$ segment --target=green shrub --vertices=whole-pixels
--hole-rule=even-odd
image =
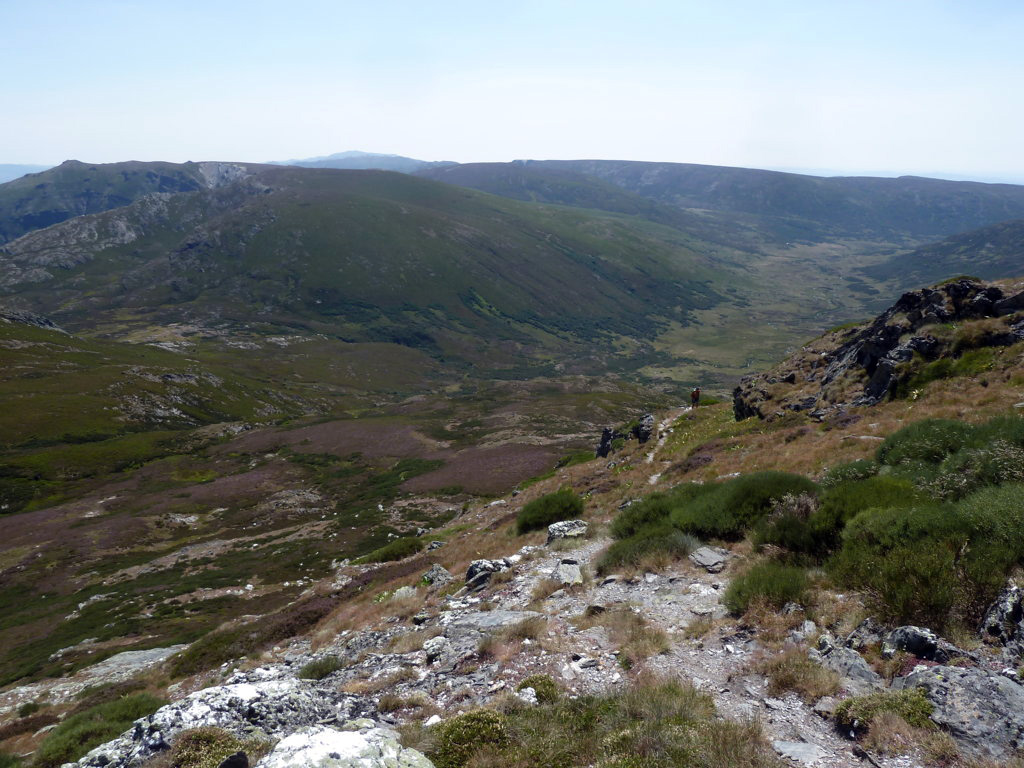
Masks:
[[[997,485],[1009,482],[1024,482],[1024,448],[1001,439],[996,439],[983,447],[964,449],[950,456],[943,462],[934,478],[922,484],[924,490],[938,499],[959,499],[986,485]]]
[[[1009,416],[996,417],[983,424],[975,426],[973,430],[973,444],[977,447],[982,447],[1000,440],[1015,446],[1024,448],[1024,417],[1013,415]]]
[[[39,711],[42,706],[37,702],[33,701],[31,702],[23,702],[17,709],[17,717],[22,718],[27,717]]]
[[[298,673],[299,678],[304,679],[321,680],[333,673],[337,671],[345,668],[345,664],[338,656],[326,656],[308,663],[301,668]]]
[[[570,467],[579,464],[594,460],[595,456],[592,451],[585,451],[565,455],[559,459],[555,466],[556,469]]]
[[[70,716],[49,732],[35,754],[33,764],[34,768],[56,768],[62,764],[74,761],[93,748],[114,738],[128,729],[135,720],[153,713],[167,702],[147,693],[135,693],[114,701],[104,703]]]
[[[861,459],[838,465],[826,471],[818,483],[824,488],[830,488],[843,483],[865,479],[875,476],[879,470],[879,466],[875,461],[867,459]]]
[[[877,452],[877,459],[880,464],[897,465],[916,460],[936,464],[968,443],[972,436],[972,427],[962,422],[944,419],[926,419],[909,425],[886,437]]]
[[[538,674],[525,678],[517,687],[516,691],[521,691],[527,688],[531,688],[536,692],[537,700],[540,704],[548,704],[556,702],[560,697],[560,690],[557,684],[549,675]]]
[[[691,535],[683,533],[665,522],[647,526],[628,538],[614,542],[604,553],[599,560],[597,566],[597,574],[604,575],[622,567],[638,566],[643,562],[662,557],[672,560],[682,559],[700,546],[700,541]]]
[[[620,513],[613,521],[610,527],[610,534],[617,539],[629,538],[650,525],[667,520],[672,510],[715,488],[717,486],[692,483],[686,483],[675,487],[667,492],[651,494],[640,501],[632,504]]]
[[[534,530],[543,529],[552,523],[581,517],[583,510],[583,500],[570,489],[566,488],[553,493],[542,496],[526,504],[520,511],[517,517],[517,530],[520,535]]]
[[[867,591],[874,599],[883,618],[904,623],[919,623],[931,626],[945,626],[961,590],[961,576],[958,572],[958,558],[970,539],[969,528],[951,507],[933,505],[910,508],[874,508],[860,513],[847,526],[843,534],[843,543],[832,562],[833,575],[843,584]]]
[[[826,556],[840,545],[842,532],[848,522],[863,510],[873,507],[908,507],[920,502],[920,495],[907,479],[889,476],[874,476],[863,479],[847,481],[834,485],[822,495],[819,509],[807,520],[806,537],[806,549],[797,550],[820,558]]]
[[[685,532],[708,538],[737,539],[767,515],[775,501],[788,494],[797,495],[803,493],[814,495],[817,491],[817,485],[806,477],[782,472],[766,471],[736,478],[714,486],[672,512],[671,517],[672,523]]]
[[[434,748],[428,755],[437,768],[464,768],[474,753],[482,749],[508,747],[510,740],[504,720],[501,715],[489,710],[476,710],[452,718],[439,724],[434,727]]]
[[[863,696],[851,697],[841,702],[835,710],[835,721],[841,727],[862,732],[867,730],[878,715],[886,712],[895,714],[914,727],[934,729],[935,725],[929,718],[934,708],[921,689],[916,688],[898,691],[886,690],[876,692]]]
[[[271,742],[254,738],[244,740],[220,728],[207,726],[183,731],[176,737],[171,750],[171,760],[174,768],[217,768],[229,756],[241,751],[245,753],[249,760],[249,764],[253,765],[270,750]]]
[[[375,563],[382,563],[400,560],[418,553],[425,548],[426,543],[423,539],[416,537],[403,537],[398,538],[360,558],[360,562]]]
[[[734,615],[742,615],[755,600],[763,601],[776,608],[781,608],[788,602],[803,602],[808,588],[807,576],[804,569],[786,565],[773,561],[762,561],[733,579],[725,593],[722,600],[724,606]]]
[[[17,768],[21,765],[21,761],[17,756],[4,752],[0,751],[0,768]]]

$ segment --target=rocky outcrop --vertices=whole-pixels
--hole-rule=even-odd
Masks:
[[[554,523],[548,526],[548,533],[547,544],[550,544],[559,539],[575,539],[585,536],[588,530],[588,522],[581,520],[569,520]]]
[[[481,559],[473,561],[468,568],[465,579],[465,588],[470,591],[476,591],[485,587],[493,574],[506,570],[514,564],[508,557],[494,560]]]
[[[888,658],[899,652],[904,652],[918,658],[944,664],[956,659],[973,658],[973,654],[959,648],[926,628],[914,626],[901,626],[886,634],[882,642],[882,655]]]
[[[632,428],[631,433],[637,439],[640,444],[644,444],[650,440],[654,434],[656,425],[656,421],[653,414],[648,413],[641,417],[640,421]]]
[[[433,763],[418,751],[401,747],[396,732],[378,727],[373,721],[361,720],[349,723],[341,730],[321,725],[303,728],[282,739],[271,752],[257,763],[257,768],[433,768]]]
[[[916,671],[906,677],[894,681],[893,688],[922,688],[934,708],[930,718],[951,734],[963,750],[975,756],[998,760],[1011,758],[1015,750],[1024,749],[1024,687],[1004,676],[982,669],[945,666],[936,666]]]
[[[116,739],[92,750],[74,765],[83,768],[130,768],[139,764],[152,754],[167,749],[174,736],[182,731],[202,726],[222,728],[239,736],[258,734],[271,738],[280,738],[303,727],[331,721],[344,721],[361,715],[366,705],[353,696],[325,692],[303,681],[292,679],[258,680],[258,673],[236,676],[231,683],[202,690],[161,708],[154,714],[136,721],[131,729]]]
[[[729,558],[729,554],[727,550],[721,548],[708,546],[702,546],[689,555],[689,560],[696,565],[705,569],[710,573],[718,573],[723,570]]]
[[[831,332],[812,343],[773,370],[743,378],[733,394],[734,415],[738,421],[749,417],[772,418],[790,411],[803,411],[819,420],[851,406],[874,405],[887,396],[900,379],[902,368],[916,357],[929,361],[957,352],[950,345],[929,333],[928,326],[1010,315],[1024,305],[1024,295],[1005,296],[999,287],[970,279],[960,279],[934,287],[906,293],[888,310],[868,324]],[[984,334],[978,341],[979,346],[995,346],[1011,344],[1024,339],[1024,324],[1008,324],[1003,330]]]
[[[605,427],[603,431],[595,454],[597,458],[604,458],[608,457],[613,449],[613,444],[616,439],[624,439],[628,436],[618,432],[611,427]]]
[[[0,307],[0,322],[20,324],[67,333],[59,327],[50,319],[34,313],[15,309]]]
[[[883,680],[868,664],[860,654],[850,648],[834,645],[829,638],[823,636],[819,640],[819,648],[810,652],[811,658],[840,676],[842,688],[852,695],[864,695],[883,686]]]

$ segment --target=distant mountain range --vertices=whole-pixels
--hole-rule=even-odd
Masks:
[[[392,154],[369,153],[360,151],[347,151],[330,155],[303,159],[295,159],[284,161],[273,161],[269,164],[317,168],[325,168],[359,170],[386,170],[407,173],[412,173],[426,169],[456,165],[451,162],[430,162]]]
[[[728,382],[759,359],[772,359],[809,332],[874,311],[884,295],[964,272],[994,278],[1024,273],[1018,231],[1024,216],[1024,186],[916,178],[825,178],[751,169],[619,161],[518,161],[510,163],[432,164],[396,156],[344,153],[301,163],[403,164],[415,173],[247,163],[122,163],[91,165],[75,161],[0,185],[0,303],[46,315],[74,330],[127,337],[144,329],[185,321],[210,328],[282,333],[314,332],[358,343],[385,343],[418,350],[461,370],[506,371],[640,369],[658,375]]]

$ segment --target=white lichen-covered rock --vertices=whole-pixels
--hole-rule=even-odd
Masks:
[[[340,695],[334,698],[304,681],[292,679],[280,679],[255,682],[240,682],[201,690],[162,708],[150,716],[136,720],[131,729],[119,737],[92,750],[75,764],[82,767],[129,768],[137,765],[154,753],[166,749],[178,732],[202,726],[220,727],[240,736],[261,734],[271,738],[280,738],[304,726],[312,725],[328,718],[343,720],[356,716],[355,697]]]
[[[556,540],[578,538],[585,536],[588,530],[588,523],[582,520],[568,520],[554,523],[548,526],[548,534],[547,543],[550,544]]]
[[[584,580],[582,572],[578,561],[571,559],[562,559],[557,565],[551,575],[553,579],[564,585],[571,585],[582,584]]]
[[[393,731],[375,727],[368,721],[359,721],[357,730],[339,730],[324,726],[316,726],[303,728],[282,739],[271,752],[257,763],[257,768],[433,768],[433,764],[418,751],[402,747]]]

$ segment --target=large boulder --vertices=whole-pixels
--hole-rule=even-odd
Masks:
[[[905,652],[918,658],[945,664],[957,658],[975,658],[974,654],[961,649],[926,628],[908,625],[899,627],[886,634],[882,642],[882,654],[887,658],[891,657],[897,652]]]
[[[562,559],[556,566],[551,575],[553,579],[564,585],[573,585],[582,584],[584,580],[581,568],[579,562],[573,559]]]
[[[1004,676],[979,668],[965,668],[945,666],[932,666],[893,681],[893,687],[899,689],[922,688],[934,708],[931,719],[950,733],[964,751],[976,757],[1005,760],[1024,747],[1024,687]]]
[[[423,574],[422,579],[428,585],[440,587],[448,584],[454,581],[454,576],[445,568],[439,564],[435,563],[430,569]]]
[[[703,546],[693,551],[689,556],[690,561],[696,565],[702,567],[710,573],[718,573],[723,570],[729,557],[728,550],[716,547],[707,546]]]
[[[636,425],[632,428],[632,435],[635,436],[640,444],[644,444],[649,441],[654,434],[656,422],[653,414],[648,413],[644,415]]]
[[[304,681],[292,679],[277,679],[254,682],[239,682],[202,690],[161,708],[151,715],[137,720],[129,730],[116,739],[95,748],[73,765],[94,768],[128,768],[138,765],[152,754],[167,749],[174,736],[182,731],[203,726],[219,727],[242,737],[258,734],[273,738],[280,738],[302,727],[315,724],[326,719],[348,719],[359,714],[360,705],[355,697],[340,695],[335,698]]]
[[[841,678],[841,686],[852,695],[865,695],[883,686],[884,681],[867,663],[860,654],[849,648],[827,644],[822,644],[821,650],[812,650],[810,654],[812,658],[826,668],[835,671]]]
[[[263,758],[256,764],[258,768],[434,768],[433,763],[418,751],[402,747],[394,731],[378,727],[371,721],[364,720],[346,724],[352,729],[339,730],[321,725],[303,728],[285,737]]]
[[[559,539],[578,538],[585,536],[588,530],[588,522],[581,520],[567,520],[554,523],[548,526],[548,532],[547,545]]]
[[[507,558],[492,560],[483,559],[473,561],[468,568],[465,579],[467,589],[471,591],[483,589],[494,573],[506,570],[514,564]]]

